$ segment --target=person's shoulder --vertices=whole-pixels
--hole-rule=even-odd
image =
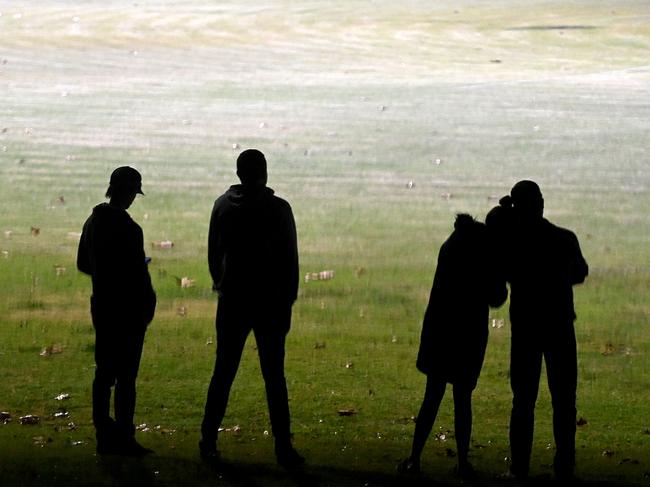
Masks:
[[[274,193],[270,193],[269,196],[270,199],[273,203],[275,207],[281,210],[287,211],[291,211],[291,206],[289,202],[285,199],[281,197]]]
[[[557,238],[566,241],[574,241],[578,239],[575,233],[569,229],[562,227],[552,223],[545,219],[544,222],[550,232]]]

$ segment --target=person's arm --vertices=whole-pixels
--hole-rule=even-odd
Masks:
[[[223,274],[223,256],[224,252],[223,247],[223,242],[221,236],[221,231],[219,227],[219,213],[216,201],[211,214],[208,238],[208,259],[209,269],[213,283],[213,290],[217,290],[217,286],[221,281]]]
[[[292,303],[296,301],[298,293],[299,283],[299,259],[297,239],[297,231],[294,217],[290,206],[287,204],[288,209],[286,226],[287,224],[288,254],[288,263],[290,271],[288,284],[289,286],[289,297]]]
[[[581,252],[578,240],[575,234],[571,233],[570,234],[571,253],[570,260],[570,270],[569,268],[571,284],[573,285],[583,283],[588,274],[588,266]]]
[[[92,268],[90,256],[89,241],[90,238],[88,234],[87,224],[85,224],[79,242],[77,256],[77,266],[78,270],[86,274],[91,275],[92,273]]]

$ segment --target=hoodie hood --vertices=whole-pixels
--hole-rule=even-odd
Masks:
[[[231,205],[239,207],[260,204],[275,194],[272,189],[265,186],[259,187],[236,184],[238,185],[233,185],[226,191],[225,196],[228,201]]]

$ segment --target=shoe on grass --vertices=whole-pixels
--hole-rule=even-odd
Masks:
[[[209,441],[199,440],[199,450],[200,458],[205,462],[209,464],[215,465],[220,462],[220,454],[216,446],[216,441]]]
[[[408,457],[398,463],[397,468],[397,472],[401,474],[416,474],[420,472],[420,463],[419,459],[415,459]]]
[[[301,467],[305,462],[305,458],[300,455],[292,446],[281,448],[275,451],[276,455],[277,463],[281,466],[288,469],[293,469]]]

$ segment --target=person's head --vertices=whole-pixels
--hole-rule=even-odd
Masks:
[[[539,220],[543,217],[544,201],[540,188],[535,182],[528,180],[523,180],[518,182],[512,187],[510,195],[515,212],[521,221],[534,221]]]
[[[255,149],[249,149],[242,152],[237,159],[237,174],[243,186],[259,187],[266,185],[268,179],[266,158],[263,153]]]
[[[497,234],[508,231],[512,222],[512,215],[513,211],[512,206],[512,199],[509,194],[500,198],[498,205],[494,207],[486,214],[485,223],[491,233]]]
[[[114,170],[111,175],[109,186],[106,192],[106,197],[110,198],[111,204],[126,209],[131,205],[137,194],[144,194],[141,187],[142,181],[140,173],[132,167],[126,166],[121,166]]]

